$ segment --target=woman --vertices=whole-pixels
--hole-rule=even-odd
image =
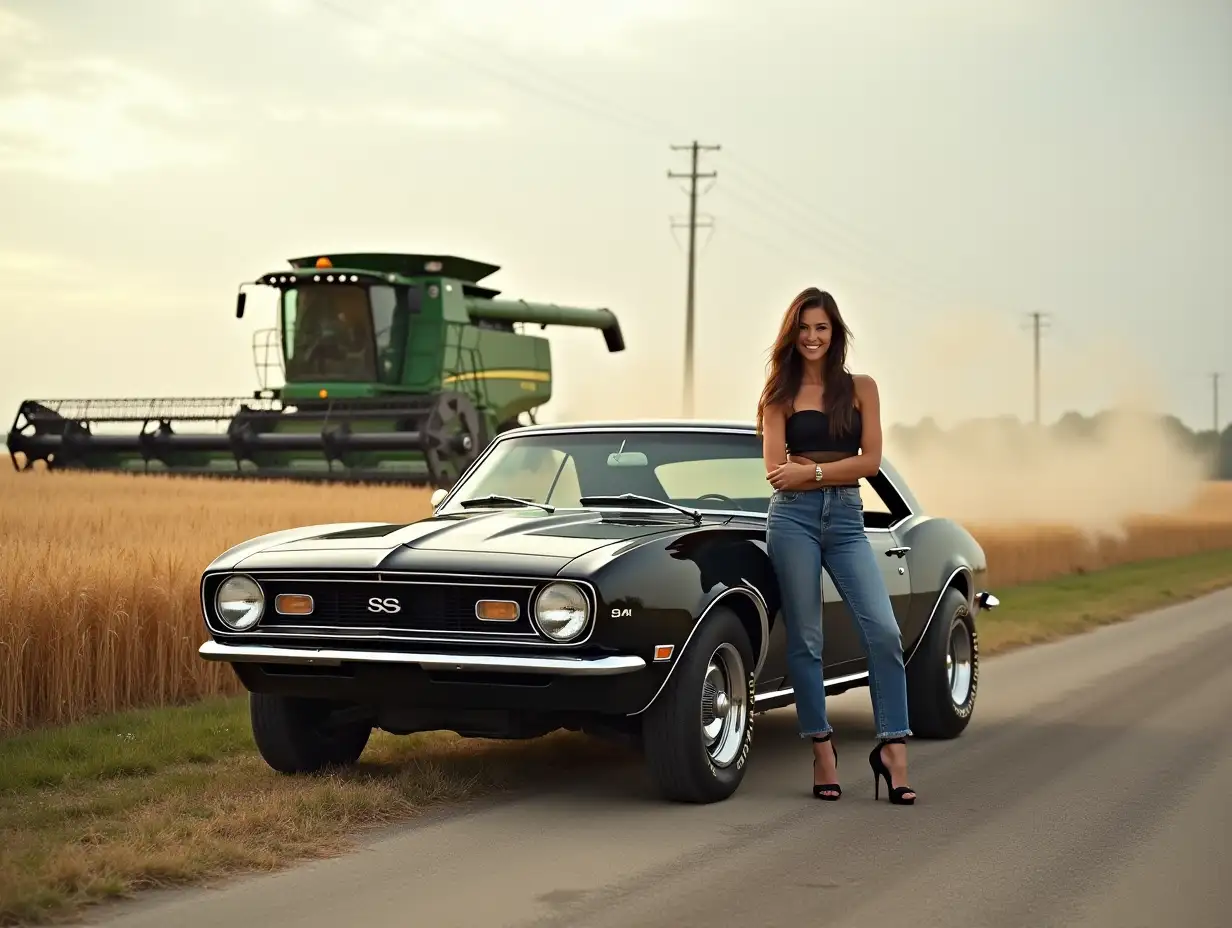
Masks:
[[[882,444],[878,390],[872,377],[848,373],[845,356],[850,335],[831,294],[809,287],[793,300],[784,317],[770,359],[768,377],[758,405],[757,423],[763,442],[767,478],[776,491],[770,500],[767,528],[768,551],[780,585],[788,642],[788,658],[801,737],[811,737],[814,756],[814,797],[833,801],[841,797],[832,729],[826,715],[822,665],[821,570],[824,565],[858,623],[868,660],[870,690],[879,740],[869,757],[877,793],[884,777],[892,804],[914,804],[915,794],[907,785],[906,737],[910,735],[905,674],[900,633],[876,558],[865,534],[859,480],[879,472]]]

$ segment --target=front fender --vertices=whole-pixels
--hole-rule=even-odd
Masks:
[[[742,621],[752,643],[756,672],[760,673],[769,648],[773,619],[777,612],[777,586],[759,533],[746,527],[710,525],[683,530],[583,556],[558,574],[562,578],[576,577],[594,584],[600,604],[597,626],[589,644],[605,651],[646,657],[648,673],[654,677],[654,689],[646,704],[631,714],[643,713],[657,698],[700,627],[720,604],[730,607]],[[656,659],[656,647],[671,645],[670,657]]]

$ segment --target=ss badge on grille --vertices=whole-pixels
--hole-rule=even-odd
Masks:
[[[395,598],[385,598],[373,597],[368,600],[368,611],[375,613],[396,613],[400,612],[401,608],[399,600]]]

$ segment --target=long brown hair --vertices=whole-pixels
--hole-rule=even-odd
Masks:
[[[815,287],[809,287],[800,292],[792,301],[784,314],[777,337],[771,349],[766,381],[757,408],[757,433],[761,434],[765,409],[773,405],[793,402],[801,383],[803,372],[802,359],[797,349],[798,330],[802,313],[809,308],[821,308],[828,316],[832,329],[830,342],[822,361],[823,407],[829,418],[831,436],[852,428],[854,416],[854,381],[846,366],[847,347],[852,336],[832,295]]]

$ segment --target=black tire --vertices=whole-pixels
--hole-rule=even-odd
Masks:
[[[371,733],[371,725],[365,722],[331,723],[331,716],[337,707],[323,700],[262,693],[250,693],[250,719],[255,742],[261,756],[272,769],[285,774],[310,773],[329,767],[350,766],[356,762],[365,748]]]
[[[950,586],[945,590],[933,619],[906,669],[910,725],[915,736],[932,739],[953,739],[964,731],[972,717],[977,697],[979,673],[978,636],[974,619],[961,592]],[[949,658],[956,655],[953,675]]]
[[[672,802],[709,803],[724,800],[733,794],[744,777],[752,744],[755,659],[748,634],[736,614],[720,605],[713,610],[683,653],[666,686],[644,716],[642,741],[646,765],[661,795]],[[715,715],[716,691],[707,686],[719,682],[726,696],[727,714],[721,720]],[[703,714],[717,725],[716,751],[708,750]]]

